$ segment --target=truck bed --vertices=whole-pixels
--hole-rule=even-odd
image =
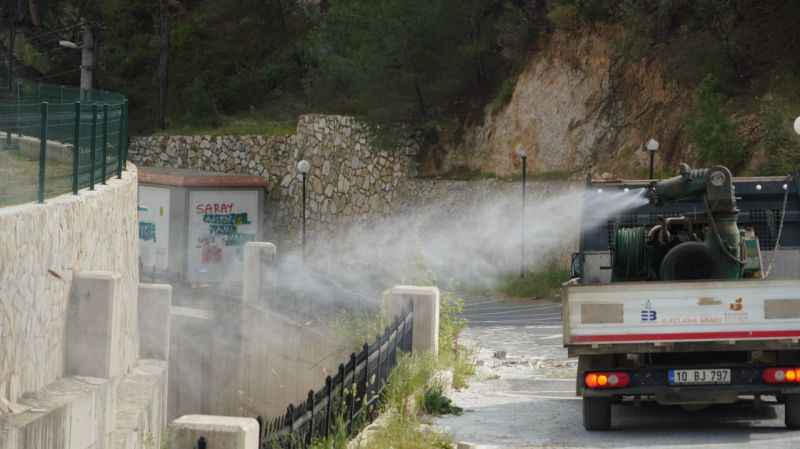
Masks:
[[[740,349],[743,342],[772,342],[797,347],[800,340],[800,280],[735,280],[729,281],[663,282],[637,282],[600,285],[576,285],[565,287],[563,301],[564,344],[573,353],[609,352],[618,346],[643,346],[658,347],[694,343],[730,345],[736,342]]]

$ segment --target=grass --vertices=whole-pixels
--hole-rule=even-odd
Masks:
[[[426,389],[423,395],[422,405],[423,411],[429,415],[436,416],[449,415],[447,414],[460,415],[463,413],[463,409],[454,405],[450,399],[444,393],[444,388],[440,383],[435,383]]]
[[[0,207],[36,201],[37,197],[39,161],[29,159],[17,151],[7,151],[0,144]],[[45,186],[45,198],[50,198],[71,191],[71,164],[49,160],[46,165]]]
[[[201,135],[220,136],[261,135],[270,137],[277,136],[287,136],[295,133],[297,125],[296,121],[279,121],[267,120],[262,117],[247,115],[245,116],[223,117],[221,125],[217,127],[175,126],[159,132],[155,135],[174,135],[197,136]]]
[[[553,268],[543,271],[527,273],[523,279],[518,274],[508,275],[500,280],[496,290],[504,295],[515,298],[530,298],[543,299],[556,297],[562,283],[568,280],[569,272],[566,270],[558,268]]]

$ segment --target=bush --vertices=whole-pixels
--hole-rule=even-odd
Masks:
[[[448,415],[448,414],[459,415],[463,414],[463,409],[454,405],[451,400],[444,393],[444,389],[440,384],[436,383],[426,389],[423,398],[423,410],[428,414],[435,416]]]
[[[761,147],[767,159],[759,169],[759,174],[766,175],[786,175],[800,169],[800,150],[796,136],[792,129],[794,118],[791,113],[791,108],[778,99],[769,96],[763,100],[760,110],[760,119],[763,130],[761,141]]]
[[[708,75],[701,83],[695,92],[694,109],[689,118],[688,127],[691,139],[695,146],[697,156],[699,161],[706,164],[720,164],[726,166],[735,172],[743,168],[747,163],[747,154],[746,147],[737,134],[735,125],[722,108],[723,98],[719,91],[719,86],[715,77]]]
[[[557,28],[572,31],[576,30],[580,26],[580,21],[578,15],[578,11],[575,5],[571,4],[557,4],[548,12],[547,17]]]

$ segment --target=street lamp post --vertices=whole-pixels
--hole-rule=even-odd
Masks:
[[[650,159],[649,172],[649,179],[654,179],[654,157],[659,148],[659,142],[651,138],[646,144],[646,148],[649,154]]]
[[[520,235],[521,241],[521,252],[520,275],[521,278],[525,278],[527,269],[526,269],[525,246],[525,231],[526,199],[526,187],[527,165],[527,153],[520,147],[517,151],[517,155],[521,158],[522,179],[521,225]]]
[[[306,160],[302,160],[297,163],[297,169],[302,177],[302,255],[304,261],[306,244],[306,200],[307,196],[306,192],[307,180],[307,175],[310,171],[310,163]]]

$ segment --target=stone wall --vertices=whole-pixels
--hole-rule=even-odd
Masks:
[[[124,307],[121,314],[122,335],[119,358],[128,368],[138,359],[138,342],[136,298],[138,285],[137,180],[137,169],[130,165],[122,180],[110,179],[107,186],[98,185],[94,191],[83,190],[79,196],[65,195],[50,199],[44,205],[28,204],[0,209],[0,328],[2,335],[0,342],[0,396],[14,403],[25,393],[38,391],[65,375],[65,340],[68,304],[73,286],[73,275],[78,272],[93,271],[106,271],[120,274],[120,300]]]
[[[383,215],[390,211],[401,179],[414,172],[413,157],[416,153],[416,144],[410,139],[393,151],[377,150],[368,128],[351,117],[339,116],[305,115],[300,117],[296,133],[290,136],[162,136],[140,137],[131,140],[130,159],[144,167],[150,166],[193,169],[229,173],[252,174],[266,177],[269,185],[268,210],[272,228],[281,241],[296,241],[299,235],[301,216],[302,182],[296,168],[297,162],[305,158],[311,162],[311,171],[307,183],[308,194],[307,221],[310,233],[318,236],[327,235],[343,224],[368,216]]]

